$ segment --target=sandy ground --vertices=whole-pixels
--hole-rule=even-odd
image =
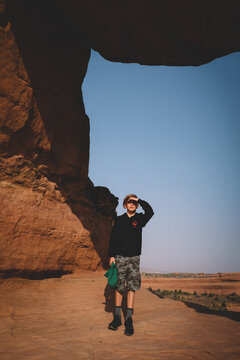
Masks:
[[[36,360],[117,359],[163,359],[167,360],[178,359],[197,359],[201,360],[214,359],[228,360],[233,359],[240,360],[240,317],[205,314],[180,302],[166,299],[161,299],[151,293],[143,286],[136,296],[134,319],[135,333],[131,338],[123,335],[124,325],[116,331],[107,330],[107,325],[112,319],[112,307],[114,295],[113,291],[106,286],[106,279],[101,272],[93,273],[87,272],[82,274],[67,275],[61,278],[54,278],[42,280],[10,279],[0,280],[0,360],[10,360],[27,359]]]

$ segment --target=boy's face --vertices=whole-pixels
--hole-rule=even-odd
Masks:
[[[126,205],[127,210],[130,212],[135,212],[139,205],[137,201],[139,199],[133,198],[135,197],[130,197],[127,202]]]

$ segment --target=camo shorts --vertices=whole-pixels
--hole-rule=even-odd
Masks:
[[[116,288],[119,293],[123,292],[125,288],[125,282],[127,286],[127,289],[132,291],[139,290],[141,286],[141,281],[140,268],[139,270],[140,264],[140,256],[126,257],[120,255],[116,255],[115,260],[115,262],[117,270],[117,286]]]

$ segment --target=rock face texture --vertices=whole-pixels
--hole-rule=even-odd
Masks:
[[[199,65],[234,51],[240,51],[240,4],[238,0],[193,1],[189,0],[136,0],[120,1],[47,0],[36,3],[30,0],[0,0],[0,201],[0,266],[2,270],[42,271],[94,269],[106,264],[108,240],[117,200],[106,188],[94,186],[88,176],[89,148],[89,120],[83,104],[81,87],[87,68],[91,48],[98,50],[107,60],[160,65]]]
[[[89,120],[86,114],[82,100],[81,85],[86,72],[91,48],[70,31],[66,31],[66,27],[58,15],[56,7],[46,6],[47,2],[37,7],[30,1],[9,1],[2,17],[0,63],[1,70],[0,91],[0,121],[1,125],[0,142],[1,159],[0,157],[0,268],[6,270],[13,269],[29,271],[39,271],[56,270],[71,271],[77,268],[84,269],[95,269],[106,261],[108,237],[117,200],[106,188],[94,187],[88,177],[89,145]]]
[[[75,29],[83,34],[93,49],[97,51],[108,60],[124,62],[136,62],[147,65],[200,65],[208,62],[218,57],[240,50],[240,4],[238,0],[123,0],[106,0],[102,1],[92,0],[87,1],[81,0],[60,0],[59,4],[64,12],[66,20],[71,22]]]
[[[14,179],[10,182],[0,181],[1,203],[1,215],[0,268],[7,271],[25,273],[45,273],[54,274],[58,271],[66,272],[78,269],[88,269],[95,270],[102,265],[106,266],[107,249],[111,226],[111,215],[116,204],[115,199],[106,188],[94,188],[89,195],[89,199],[83,197],[71,202],[62,195],[61,191],[55,189],[55,184],[47,181],[46,186],[53,188],[44,191],[38,188],[33,189],[14,184]],[[104,209],[91,199],[95,193],[97,201],[102,197]]]

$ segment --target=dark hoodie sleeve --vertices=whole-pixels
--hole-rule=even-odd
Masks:
[[[140,204],[144,211],[144,214],[141,214],[141,223],[142,227],[144,227],[154,214],[152,207],[148,204],[149,203],[143,200],[139,199],[138,198],[138,203]]]
[[[116,237],[117,233],[116,224],[116,219],[117,218],[113,219],[113,224],[111,233],[110,237],[109,244],[108,256],[111,257],[115,257],[116,253],[115,255],[116,249]]]

